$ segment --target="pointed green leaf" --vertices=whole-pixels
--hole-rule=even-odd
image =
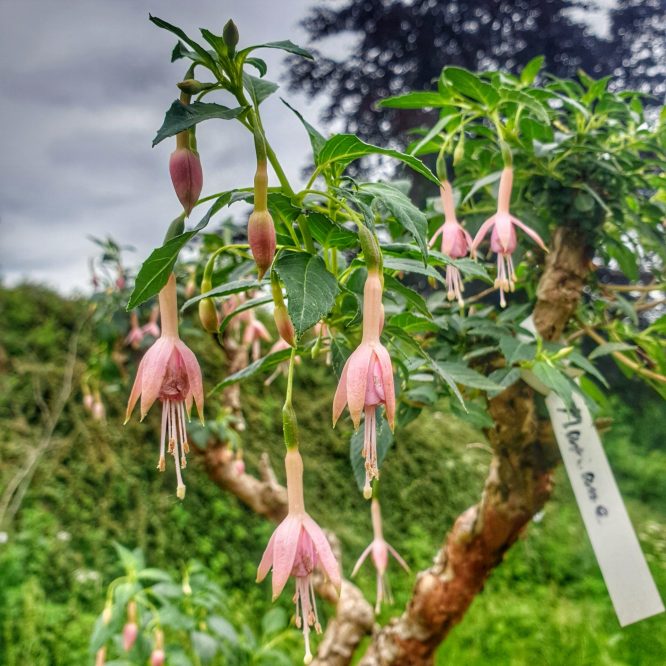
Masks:
[[[236,293],[261,288],[263,284],[267,284],[267,281],[259,282],[255,280],[237,280],[219,285],[208,291],[197,295],[186,301],[181,308],[181,313],[204,298],[227,296]]]
[[[149,15],[149,20],[159,27],[168,31],[176,35],[181,40],[191,47],[197,54],[201,60],[201,63],[212,69],[215,69],[216,65],[215,61],[208,51],[191,38],[181,29],[155,16]]]
[[[533,58],[525,65],[520,74],[521,83],[528,85],[532,84],[536,78],[542,67],[545,59],[544,56],[540,55]]]
[[[279,88],[278,84],[272,82],[265,79],[254,77],[245,72],[243,74],[243,85],[248,92],[255,105],[257,106],[263,102],[268,97],[272,94]]]
[[[262,371],[269,370],[284,361],[288,360],[291,354],[291,348],[271,353],[255,361],[236,373],[227,377],[219,383],[210,391],[209,396],[231,385],[249,378]]]
[[[420,109],[426,107],[440,107],[450,105],[451,101],[443,96],[438,92],[432,91],[417,91],[401,95],[389,97],[381,100],[378,104],[379,107],[387,108],[410,109]]]
[[[444,67],[443,74],[447,82],[451,84],[456,91],[470,98],[482,103],[491,108],[495,106],[499,100],[499,95],[493,87],[468,70],[456,67]]]
[[[283,40],[255,45],[248,47],[239,52],[239,55],[243,56],[254,50],[261,48],[279,49],[303,57],[307,59],[314,60],[314,56],[308,51],[288,40]]]
[[[326,138],[320,133],[309,123],[305,120],[301,113],[291,106],[287,101],[282,98],[280,98],[283,103],[297,116],[307,131],[313,151],[315,162],[321,149],[326,142]]]

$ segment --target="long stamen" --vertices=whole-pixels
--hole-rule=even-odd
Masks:
[[[178,403],[179,419],[181,425],[181,429],[183,436],[182,445],[183,451],[186,455],[190,450],[189,443],[187,437],[186,423],[185,414],[185,405],[183,400]]]
[[[167,429],[168,402],[163,402],[162,409],[161,431],[160,440],[160,455],[157,468],[159,471],[164,472],[166,466],[165,457],[165,453]]]
[[[174,439],[173,455],[176,468],[177,484],[177,497],[182,500],[185,495],[185,486],[182,479],[180,462],[179,457],[179,451],[177,438]],[[172,400],[171,402],[170,421],[173,425],[173,430],[177,431],[176,422],[176,410]]]

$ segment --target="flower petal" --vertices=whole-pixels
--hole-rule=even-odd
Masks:
[[[484,222],[479,229],[473,241],[472,242],[470,250],[473,256],[480,244],[491,228],[495,223],[495,216],[493,215]]]
[[[352,579],[354,577],[369,554],[373,546],[373,543],[370,543],[360,556],[353,568],[351,575]]]
[[[537,232],[515,217],[511,216],[511,221],[522,230],[536,243],[543,249],[547,252],[548,250],[543,241]]]
[[[335,426],[343,411],[347,403],[347,373],[349,364],[351,357],[345,362],[336,390],[333,401],[332,418],[333,428]]]
[[[257,570],[256,582],[261,582],[267,575],[273,565],[273,558],[274,544],[277,528],[276,528],[270,538]]]
[[[443,233],[444,227],[444,225],[441,225],[436,231],[432,237],[429,244],[429,247],[433,247],[434,244],[439,235]]]
[[[368,369],[373,353],[373,347],[369,344],[365,343],[361,343],[357,349],[351,355],[348,362],[346,388],[349,411],[355,428],[358,428],[365,403],[365,397],[367,381]]]
[[[142,361],[143,366],[142,379],[141,402],[141,419],[143,419],[154,402],[157,398],[163,382],[169,359],[174,350],[176,338],[166,337],[160,337],[146,353]]]
[[[126,413],[125,423],[127,423],[129,420],[133,411],[142,389],[142,376],[145,357],[144,356],[139,364],[133,386],[129,398]]]
[[[387,350],[382,344],[377,344],[374,351],[381,367],[385,401],[386,417],[390,428],[393,432],[395,424],[395,392],[391,359]]]
[[[390,552],[396,560],[402,567],[408,574],[411,570],[405,561],[395,549],[387,542],[386,545]]]
[[[315,521],[310,516],[306,514],[303,520],[303,526],[307,531],[313,542],[322,567],[335,587],[339,590],[341,586],[341,579],[339,566],[336,558],[332,551],[330,544],[323,531]]]
[[[200,419],[203,423],[203,416],[204,396],[201,369],[194,353],[180,339],[176,343],[176,347],[184,363],[187,372],[190,391],[194,398]]]
[[[302,525],[303,517],[289,514],[278,527],[274,533],[275,539],[273,547],[273,566],[272,583],[273,599],[275,600],[281,593],[291,573],[293,566],[297,549],[300,532]]]

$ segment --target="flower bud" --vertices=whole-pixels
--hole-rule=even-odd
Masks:
[[[138,636],[138,625],[134,622],[129,622],[124,625],[122,634],[122,638],[123,648],[125,652],[129,652],[135,643]]]
[[[248,242],[258,269],[259,279],[263,277],[265,273],[271,265],[274,257],[276,246],[276,235],[273,220],[270,214],[266,209],[262,211],[254,211],[249,218],[248,227]]]
[[[238,29],[234,22],[230,19],[225,25],[223,29],[223,39],[225,43],[231,52],[233,52],[239,40],[239,34]]]
[[[287,307],[283,304],[274,308],[274,318],[278,332],[282,339],[292,347],[296,347],[295,336],[295,330],[292,322],[288,314]]]
[[[190,214],[192,209],[198,200],[202,189],[203,181],[203,176],[201,163],[198,155],[189,148],[179,147],[171,154],[169,168],[172,181],[176,194],[185,211],[186,215]]]
[[[177,83],[177,87],[183,92],[190,96],[198,94],[215,86],[215,84],[209,83],[203,83],[198,81],[194,79],[187,79]]]
[[[213,300],[210,298],[205,298],[200,300],[198,306],[200,322],[204,330],[209,333],[216,333],[218,330],[219,324],[217,312]]]
[[[150,666],[163,666],[165,662],[165,653],[163,649],[156,649],[152,651],[150,658]]]

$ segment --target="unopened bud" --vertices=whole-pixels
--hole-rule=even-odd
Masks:
[[[271,265],[274,257],[276,246],[276,235],[273,220],[270,214],[266,209],[262,211],[254,211],[251,215],[248,222],[248,241],[252,254],[257,266],[259,279],[261,279]]]
[[[177,86],[180,90],[188,95],[195,95],[215,87],[215,84],[211,83],[203,83],[198,81],[194,79],[187,79],[177,83]]]
[[[151,654],[150,659],[150,666],[163,666],[165,662],[165,653],[163,649],[154,649]]]
[[[239,41],[239,34],[238,29],[234,22],[230,19],[225,25],[223,31],[223,39],[229,50],[233,53],[234,50]]]
[[[177,196],[185,211],[186,216],[190,214],[192,209],[198,200],[202,189],[203,181],[203,176],[201,164],[198,154],[186,147],[178,147],[170,156],[169,168],[172,181]]]
[[[210,333],[217,333],[219,325],[217,312],[213,300],[210,298],[201,299],[198,306],[200,322],[204,330]]]
[[[456,166],[461,162],[464,157],[465,143],[465,137],[464,132],[462,132],[453,154],[453,165]]]
[[[110,622],[112,618],[112,606],[108,603],[107,603],[104,608],[102,615],[102,620],[104,625],[108,625]]]
[[[95,660],[95,666],[104,666],[106,657],[106,646],[102,646],[97,650]]]
[[[138,627],[136,622],[129,622],[124,625],[122,635],[123,648],[125,652],[129,652],[135,643],[138,636]]]
[[[274,318],[278,332],[282,339],[292,347],[296,347],[295,336],[295,330],[292,322],[288,314],[287,307],[283,304],[279,306],[274,307]]]

